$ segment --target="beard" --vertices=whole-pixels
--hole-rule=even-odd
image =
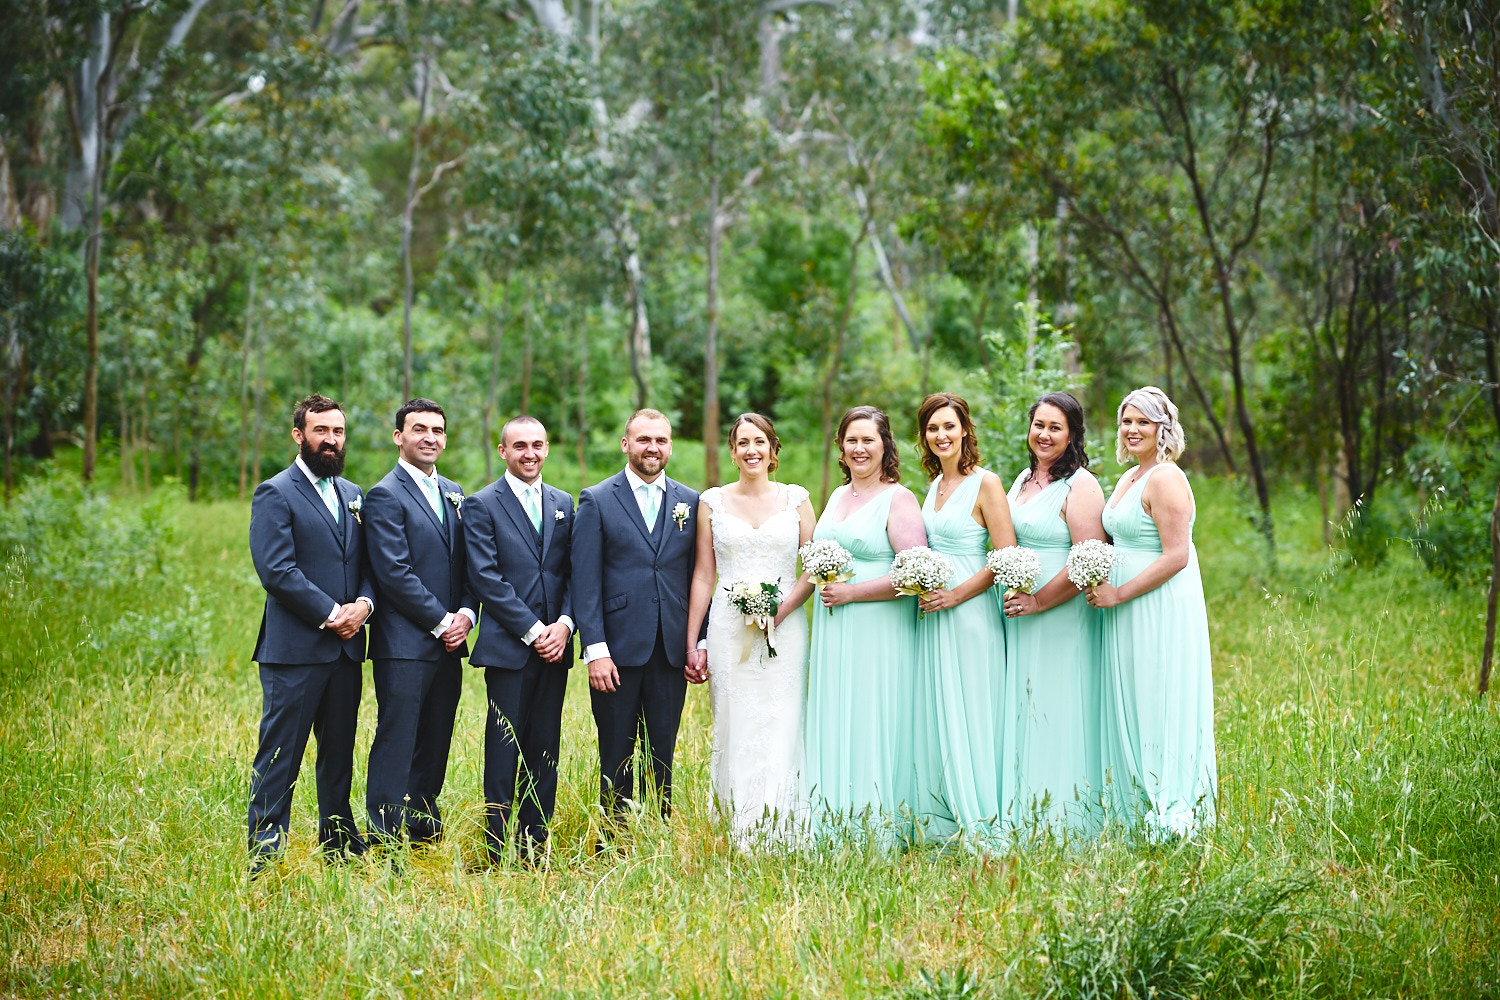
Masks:
[[[317,478],[330,478],[342,474],[345,464],[345,451],[328,442],[315,451],[305,439],[300,448],[301,458]]]

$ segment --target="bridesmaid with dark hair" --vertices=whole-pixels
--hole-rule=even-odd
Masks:
[[[1037,592],[1002,598],[1007,619],[1008,684],[1004,720],[1007,738],[1007,765],[999,795],[1014,826],[1046,828],[1059,835],[1095,829],[1103,813],[1097,803],[1101,786],[1098,615],[1067,577],[1065,565],[1072,544],[1088,539],[1104,540],[1102,489],[1087,469],[1084,417],[1080,403],[1068,392],[1052,392],[1041,397],[1030,410],[1027,437],[1030,466],[1019,475],[1008,492],[1018,544],[1036,551],[1042,566]]]
[[[949,560],[954,572],[947,588],[927,592],[919,597],[925,616],[917,624],[915,735],[917,798],[913,808],[926,840],[962,840],[978,846],[996,842],[1002,813],[999,799],[1002,741],[1001,709],[1005,687],[1006,658],[1005,625],[993,595],[994,575],[986,566],[987,550],[1016,544],[1008,502],[1000,477],[981,467],[978,442],[967,401],[949,392],[927,396],[918,411],[918,442],[923,466],[931,482],[922,513],[929,546]]]

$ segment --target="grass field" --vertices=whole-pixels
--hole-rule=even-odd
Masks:
[[[326,869],[311,852],[315,821],[310,760],[296,798],[291,856],[276,874],[251,883],[244,874],[244,794],[260,704],[250,652],[262,597],[245,549],[247,504],[81,504],[61,480],[27,495],[6,522],[28,551],[5,567],[0,638],[0,996],[80,996],[1075,997],[1500,996],[1500,716],[1472,695],[1483,595],[1442,589],[1399,542],[1377,568],[1352,567],[1321,546],[1314,502],[1281,508],[1278,571],[1269,574],[1231,487],[1200,481],[1198,538],[1214,629],[1221,822],[1200,840],[1168,847],[1136,843],[1125,833],[1082,844],[1037,843],[998,859],[922,850],[887,857],[852,843],[800,854],[738,854],[709,817],[707,765],[710,720],[705,689],[691,692],[680,745],[677,813],[669,825],[643,819],[621,850],[593,857],[593,731],[582,670],[570,677],[554,853],[546,866],[474,873],[482,736],[482,679],[468,673],[444,800],[453,836],[397,873],[384,861]],[[376,706],[367,679],[357,754],[367,753]],[[364,760],[356,756],[355,803],[362,802]]]

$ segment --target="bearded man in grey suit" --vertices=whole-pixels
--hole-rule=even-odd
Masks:
[[[248,820],[252,872],[259,872],[283,847],[289,826],[292,795],[310,731],[317,736],[316,774],[320,841],[327,859],[364,853],[366,846],[355,825],[350,804],[352,762],[365,651],[363,624],[375,607],[374,587],[365,575],[361,490],[340,476],[345,460],[346,419],[341,404],[317,393],[301,401],[294,410],[292,436],[300,451],[292,466],[257,486],[252,502],[249,541],[253,563],[267,595],[253,658],[258,664],[263,694],[263,712],[250,786]]]
[[[569,668],[573,660],[570,573],[573,497],[541,481],[549,446],[546,428],[533,417],[519,416],[503,425],[498,451],[507,468],[501,478],[470,497],[465,516],[470,586],[481,602],[481,625],[469,663],[484,669],[488,708],[485,738],[484,794],[486,803],[488,857],[493,861],[504,851],[513,811],[518,819],[517,853],[530,860],[545,843],[556,797],[561,720]]]
[[[379,717],[369,756],[366,799],[369,838],[380,845],[398,842],[404,829],[414,845],[437,842],[443,830],[437,799],[443,787],[462,682],[462,659],[467,651],[467,636],[478,616],[472,607],[478,603],[467,587],[466,552],[462,519],[463,493],[458,484],[437,474],[436,463],[446,447],[446,416],[439,403],[419,397],[404,404],[396,413],[393,440],[400,452],[395,468],[367,492],[364,508],[369,566],[377,591],[379,609],[371,620],[370,650]]]
[[[620,444],[628,465],[620,473],[582,492],[573,537],[573,605],[585,649],[600,758],[601,801],[610,817],[622,818],[635,794],[632,760],[638,735],[649,754],[650,776],[664,816],[669,815],[673,758],[688,679],[698,682],[706,677],[706,653],[687,637],[687,609],[696,553],[698,493],[666,476],[672,445],[670,421],[659,411],[644,408],[631,416]],[[640,776],[640,797],[646,796],[648,775]]]

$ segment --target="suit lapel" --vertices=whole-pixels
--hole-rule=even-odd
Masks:
[[[627,514],[630,521],[639,532],[649,548],[655,549],[657,539],[652,537],[654,533],[647,530],[641,511],[627,477],[622,471],[616,484],[615,496]]]
[[[557,506],[551,501],[551,492],[544,484],[542,488],[541,511],[541,555],[544,560],[555,526]]]
[[[407,491],[414,499],[438,533],[446,539],[444,524],[439,520],[422,488],[414,481],[410,473],[404,468],[398,465],[396,471]]]
[[[461,518],[461,513],[455,505],[448,503],[446,493],[455,492],[462,494],[462,489],[455,483],[439,478],[441,501],[444,505],[443,529],[450,554],[451,555],[461,528],[458,523]]]
[[[673,491],[674,482],[665,476],[662,480],[662,489],[660,502],[654,529],[651,533],[654,549],[659,554],[664,545],[667,532],[668,515],[674,502]]]
[[[519,499],[511,488],[510,483],[502,478],[497,485],[498,500],[516,526],[520,534],[530,542],[535,555],[541,556],[541,541]]]
[[[338,524],[340,531],[339,536],[341,546],[347,551],[352,529],[350,524],[354,519],[353,514],[347,510],[347,505],[351,497],[346,494],[353,492],[349,488],[350,484],[346,484],[338,477],[334,477],[332,482],[336,498],[336,502],[339,513]]]
[[[316,512],[322,516],[326,525],[342,545],[343,540],[340,524],[335,522],[332,515],[322,497],[299,467],[294,465],[290,471],[291,477],[300,494],[315,508]],[[335,490],[337,495],[336,481]]]

